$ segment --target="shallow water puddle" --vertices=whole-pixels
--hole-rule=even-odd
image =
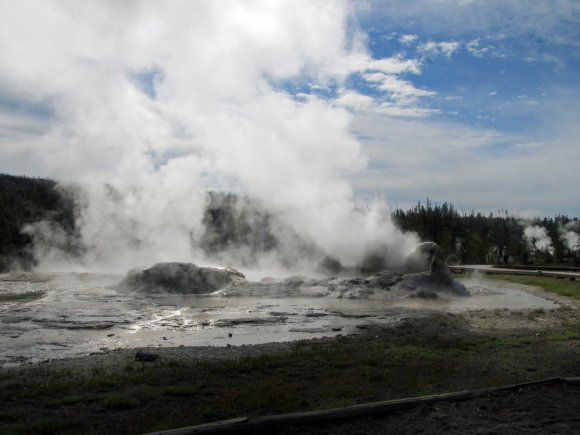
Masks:
[[[153,346],[223,346],[287,341],[351,333],[370,324],[386,324],[434,310],[451,312],[481,309],[550,309],[558,307],[556,303],[527,292],[524,286],[485,280],[463,280],[471,296],[455,297],[449,296],[432,299],[392,297],[387,291],[352,299],[342,299],[314,296],[282,297],[277,287],[275,297],[168,295],[149,296],[119,293],[111,287],[119,281],[121,277],[90,274],[0,274],[0,366],[12,366],[117,349]]]

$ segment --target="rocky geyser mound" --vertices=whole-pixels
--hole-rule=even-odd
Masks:
[[[200,267],[192,263],[166,262],[157,264],[147,269],[129,271],[125,277],[116,287],[122,290],[150,293],[163,292],[185,294],[207,294],[226,287],[247,283],[245,277],[241,272],[231,268]]]

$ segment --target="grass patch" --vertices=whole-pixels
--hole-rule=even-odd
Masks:
[[[161,394],[169,396],[196,396],[200,394],[200,390],[197,386],[193,385],[183,384],[173,385],[161,388]]]
[[[562,279],[536,276],[527,276],[492,274],[489,274],[485,277],[489,279],[499,280],[522,284],[539,287],[549,292],[579,300],[580,300],[580,282]]]
[[[26,414],[24,410],[22,409],[0,409],[0,422],[11,422],[20,420],[24,418],[25,418]]]
[[[68,395],[61,398],[56,402],[65,405],[73,405],[81,403],[86,403],[98,401],[100,398],[100,396],[96,394],[90,394],[76,395]]]
[[[123,410],[128,409],[135,408],[141,405],[141,400],[134,396],[124,393],[118,393],[114,392],[106,395],[102,402],[103,407],[108,410]]]
[[[75,418],[49,417],[43,417],[32,424],[31,428],[33,433],[44,434],[51,434],[74,431],[80,429],[84,426],[82,422]]]

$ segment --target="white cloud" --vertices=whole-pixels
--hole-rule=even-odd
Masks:
[[[378,59],[374,59],[366,55],[356,55],[348,57],[350,61],[347,67],[343,65],[340,69],[351,74],[357,74],[374,88],[375,92],[371,95],[364,95],[360,91],[341,87],[334,102],[338,106],[345,107],[351,110],[373,110],[378,113],[389,114],[393,116],[424,116],[435,112],[429,108],[421,107],[420,98],[436,96],[436,92],[416,87],[409,81],[400,77],[405,74],[421,74],[421,62],[416,59],[406,59],[401,56],[396,56]]]
[[[375,107],[375,102],[373,98],[369,96],[361,94],[355,91],[342,91],[336,99],[334,100],[335,104],[354,110],[358,111],[371,109]]]
[[[423,117],[431,115],[438,113],[438,110],[427,108],[422,107],[415,105],[404,105],[399,102],[395,103],[389,102],[382,102],[376,106],[375,112],[378,114],[400,117],[407,117],[412,118]]]
[[[392,58],[374,59],[368,61],[368,62],[362,70],[378,71],[387,74],[400,74],[407,73],[420,74],[420,61],[409,59],[404,59],[400,57],[390,57]]]
[[[372,73],[370,74],[364,74],[363,77],[368,81],[375,84],[376,88],[388,94],[391,99],[395,102],[402,105],[409,105],[417,103],[418,99],[421,97],[431,97],[437,94],[433,91],[417,88],[410,82],[394,75],[378,73]]]
[[[425,43],[418,46],[418,51],[425,54],[436,55],[441,54],[446,56],[449,58],[459,49],[460,43],[452,41],[448,42],[439,42],[429,41]]]
[[[480,57],[480,58],[486,55],[490,51],[490,47],[483,47],[480,45],[481,43],[480,39],[474,39],[467,43],[466,47],[469,53],[476,57]]]
[[[418,88],[409,81],[399,77],[404,74],[421,74],[421,63],[417,60],[403,58],[399,56],[389,58],[368,60],[365,64],[361,64],[359,70],[361,77],[380,93],[372,97],[373,105],[369,98],[362,99],[360,93],[356,92],[358,104],[344,105],[345,96],[352,100],[355,95],[351,92],[343,92],[339,98],[339,103],[352,109],[363,110],[372,109],[378,113],[387,114],[394,116],[407,116],[411,117],[424,116],[435,112],[430,109],[421,106],[420,99],[426,97],[432,97],[437,94],[433,91]]]
[[[406,46],[413,44],[417,39],[418,41],[418,35],[414,34],[406,34],[400,36],[399,41],[402,45],[408,45]]]
[[[580,156],[576,131],[560,129],[558,140],[550,133],[540,142],[490,129],[480,129],[447,122],[435,122],[429,119],[405,119],[366,114],[356,115],[353,127],[363,142],[363,148],[369,157],[369,168],[361,174],[353,175],[353,183],[358,193],[373,197],[387,192],[391,201],[415,200],[428,197],[435,200],[451,202],[458,207],[486,211],[504,207],[514,213],[533,210],[535,216],[549,215],[551,210],[567,213],[577,213],[577,205],[580,200],[574,188],[580,181],[575,165]],[[510,143],[526,145],[503,153],[492,152],[499,144],[502,149],[508,149]]]

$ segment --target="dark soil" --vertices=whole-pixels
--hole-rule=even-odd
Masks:
[[[351,419],[322,424],[300,425],[276,431],[282,435],[300,434],[321,434],[351,435],[443,433],[448,434],[565,434],[580,433],[580,386],[568,384],[564,382],[553,382],[545,384],[528,386],[508,391],[495,392],[484,396],[458,402],[441,402],[430,405],[422,405],[401,411],[396,411],[376,416]]]

